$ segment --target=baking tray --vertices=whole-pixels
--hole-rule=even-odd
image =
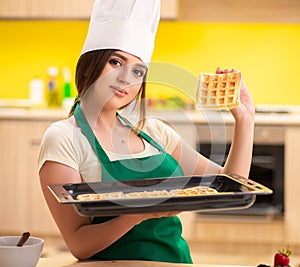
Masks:
[[[73,204],[80,215],[87,216],[112,216],[124,214],[141,213],[147,213],[171,211],[191,211],[193,210],[202,211],[236,209],[242,209],[250,207],[255,201],[256,195],[265,195],[272,194],[272,190],[252,180],[235,175],[220,175],[190,176],[185,176],[166,178],[155,178],[139,180],[131,180],[107,182],[78,183],[72,184],[54,184],[48,186],[60,204]],[[123,199],[105,200],[77,200],[76,198],[79,194],[96,193],[103,193],[121,191],[125,193],[158,190],[166,190],[179,189],[197,186],[209,186],[219,192],[216,194],[195,196],[148,198]]]

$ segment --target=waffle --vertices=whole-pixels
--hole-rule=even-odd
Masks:
[[[149,198],[162,198],[175,197],[196,196],[214,194],[218,194],[218,191],[212,188],[204,186],[194,186],[196,187],[191,187],[183,189],[174,189],[169,191],[165,190],[159,190],[147,191],[135,192],[125,193],[118,191],[119,192],[102,193],[98,193],[80,194],[75,198],[80,201],[101,200],[107,200],[126,199]]]
[[[197,108],[226,108],[230,109],[234,108],[238,106],[240,102],[239,98],[241,82],[241,72],[240,71],[236,72],[226,73],[221,74],[209,73],[200,73],[199,83],[198,87],[197,98]]]

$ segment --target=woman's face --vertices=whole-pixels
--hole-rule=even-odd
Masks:
[[[140,89],[145,75],[147,71],[147,68],[140,59],[132,55],[122,51],[115,51],[110,57],[104,68],[102,73],[96,81],[94,85],[93,91],[93,97],[96,102],[101,105],[102,108],[108,108],[117,110],[127,105],[135,98],[138,93]]]

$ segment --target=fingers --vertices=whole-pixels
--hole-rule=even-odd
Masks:
[[[219,66],[216,71],[216,74],[221,74],[222,72],[221,68]]]
[[[124,217],[128,217],[135,218],[136,222],[136,224],[138,224],[145,220],[155,218],[172,217],[177,215],[181,212],[177,211],[171,211],[169,212],[163,212],[151,213],[133,214],[124,215]]]
[[[235,72],[238,70],[232,69],[230,70],[226,69],[222,70],[219,66],[216,70],[216,74],[222,74]]]
[[[151,214],[145,215],[148,216],[150,217],[148,218],[155,218],[170,217],[175,216],[179,214],[181,212],[176,211],[176,212],[174,211],[172,212],[162,212]]]

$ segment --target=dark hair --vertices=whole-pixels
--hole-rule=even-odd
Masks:
[[[112,49],[105,49],[103,50],[97,50],[88,52],[80,56],[76,67],[75,82],[78,94],[78,95],[75,99],[74,104],[71,109],[69,113],[69,117],[73,115],[76,105],[83,97],[89,89],[100,76],[106,64],[109,60],[111,56],[116,50]],[[145,104],[145,95],[146,85],[145,83],[146,77],[145,75],[142,85],[136,98],[137,107],[140,115],[139,121],[139,127],[143,125],[146,111]]]

